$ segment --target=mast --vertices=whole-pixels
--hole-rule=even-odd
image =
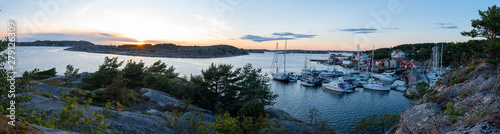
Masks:
[[[439,70],[441,74],[442,72],[442,63],[443,59],[442,61],[443,57],[443,53],[444,47],[443,43],[441,43],[441,48],[440,59],[440,63]]]
[[[361,62],[361,57],[360,52],[359,45],[358,43],[357,48],[358,62],[358,69],[361,73],[360,60]]]
[[[307,75],[307,59],[308,61],[307,54],[307,45],[305,48],[305,53],[306,57],[304,67],[304,77],[308,76]]]
[[[373,44],[372,53],[372,58],[370,62],[371,66],[371,73],[372,71],[371,76],[372,80],[373,78],[373,66],[374,52],[374,46]],[[370,84],[372,82],[370,79]]]
[[[285,39],[285,43],[284,56],[284,73],[286,73],[286,51],[287,43],[287,39]]]
[[[275,60],[276,64],[277,67],[276,68],[276,73],[278,73],[279,69],[279,64],[278,60],[279,62],[278,57],[279,59],[278,53],[279,55],[278,50],[278,43],[277,41],[276,48],[276,55],[275,53],[276,57],[276,62]]]

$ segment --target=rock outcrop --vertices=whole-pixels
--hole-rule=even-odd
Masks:
[[[280,109],[278,109],[270,107],[266,109],[266,113],[268,113],[269,114],[271,118],[275,118],[283,120],[299,121],[298,120],[297,118],[296,120],[296,118],[292,116],[288,113]]]
[[[466,67],[450,71],[432,88],[438,92],[434,96],[425,95],[423,102],[419,101],[418,104],[405,109],[401,114],[396,133],[491,133],[499,133],[497,128],[500,128],[500,73],[500,67],[484,63],[473,67]],[[453,104],[451,108],[447,106]]]
[[[186,129],[173,129],[168,127],[170,123],[168,119],[165,119],[165,116],[171,116],[170,111],[160,110],[155,110],[164,105],[184,106],[184,102],[173,97],[166,93],[152,89],[143,88],[143,90],[149,91],[142,96],[150,98],[146,101],[140,101],[138,105],[150,105],[152,106],[136,107],[131,108],[136,110],[119,112],[112,110],[108,110],[101,107],[91,106],[81,112],[86,116],[92,117],[92,112],[100,113],[103,109],[115,115],[107,119],[109,124],[110,124],[109,129],[124,133],[136,133],[140,134],[161,133],[169,134],[170,133],[185,133]],[[21,105],[23,109],[29,107],[35,108],[37,112],[44,111],[48,114],[47,118],[53,115],[57,118],[59,118],[59,113],[64,107],[64,103],[53,98],[59,98],[62,92],[68,91],[67,88],[44,84],[35,85],[39,92],[52,92],[53,96],[49,98],[33,93],[28,93],[23,95],[32,95],[32,100],[31,101]],[[286,129],[288,133],[297,133],[309,130],[312,128],[308,125],[297,120],[289,114],[279,109],[270,108],[266,111],[277,117],[268,121],[273,121],[275,120],[281,124],[279,128]],[[199,108],[195,106],[188,106],[192,109],[197,109],[202,112],[203,118],[192,117],[197,115],[192,112],[188,112],[180,116],[176,122],[185,124],[187,120],[194,120],[210,123],[215,123],[216,119],[215,115],[208,113],[210,111]],[[70,132],[33,125],[35,129],[45,133],[73,134],[77,132]],[[143,108],[141,111],[136,109]],[[84,106],[77,106],[80,108]]]

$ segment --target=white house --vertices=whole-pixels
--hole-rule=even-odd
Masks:
[[[371,59],[368,55],[368,54],[363,53],[359,53],[355,55],[355,60],[358,61],[360,60],[361,57],[361,61],[371,60]]]
[[[352,63],[352,61],[348,60],[342,60],[342,64],[347,65],[353,64]]]
[[[396,50],[391,53],[391,58],[393,58],[393,59],[397,57],[405,57],[405,53],[399,50]]]

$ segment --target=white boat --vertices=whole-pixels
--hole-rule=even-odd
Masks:
[[[373,83],[373,79],[370,79],[368,83],[367,84],[363,84],[363,88],[366,89],[380,91],[390,91],[390,87],[388,86],[382,85],[384,84]],[[372,54],[374,54],[374,49],[373,47]],[[372,65],[372,74],[373,72],[373,63]],[[373,58],[372,56],[372,60],[373,62]],[[372,76],[373,78],[373,75]]]
[[[393,88],[404,86],[406,86],[406,82],[405,81],[397,80],[393,82],[393,85],[392,83],[390,87]]]
[[[305,78],[301,80],[300,84],[307,87],[311,87],[315,85],[314,81],[313,83],[314,79],[313,81],[312,77],[307,77],[309,78]]]
[[[279,54],[278,48],[278,44],[277,42],[276,48],[276,52],[273,58],[271,73],[273,79],[276,80],[288,82],[293,82],[297,81],[298,77],[298,75],[296,75],[292,72],[287,72],[286,69],[286,41],[285,44],[285,50],[283,53],[283,69],[282,73],[280,70],[280,66],[278,58],[280,53]],[[272,71],[275,70],[274,72]]]
[[[383,74],[376,74],[372,76],[380,80],[385,81],[389,81],[391,82],[397,79],[395,78],[391,75]]]
[[[363,85],[363,88],[366,89],[372,90],[383,91],[390,91],[390,87],[387,86],[382,84],[375,83],[371,82],[373,83],[368,83]]]
[[[333,81],[327,84],[323,85],[324,88],[330,90],[339,92],[350,93],[354,92],[354,88],[356,87],[352,86],[346,82],[342,81]]]

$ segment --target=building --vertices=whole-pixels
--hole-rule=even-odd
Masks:
[[[399,57],[405,57],[405,53],[399,50],[396,50],[391,53],[391,58],[394,58],[392,59]]]
[[[366,54],[362,52],[355,55],[355,60],[357,61],[361,60],[362,61],[370,60],[371,59],[368,54]]]
[[[352,63],[352,61],[348,60],[342,60],[342,64],[347,65],[353,64]]]
[[[406,69],[410,69],[415,68],[420,64],[416,61],[406,60],[402,62],[401,61],[400,68]]]
[[[389,65],[388,66],[389,62],[385,62],[390,60],[388,59],[382,59],[376,62],[378,63],[376,65],[381,67],[386,66],[388,67]],[[386,64],[388,65],[385,65]]]
[[[400,67],[400,66],[403,61],[403,59],[399,58],[394,59],[390,60],[390,67]]]

